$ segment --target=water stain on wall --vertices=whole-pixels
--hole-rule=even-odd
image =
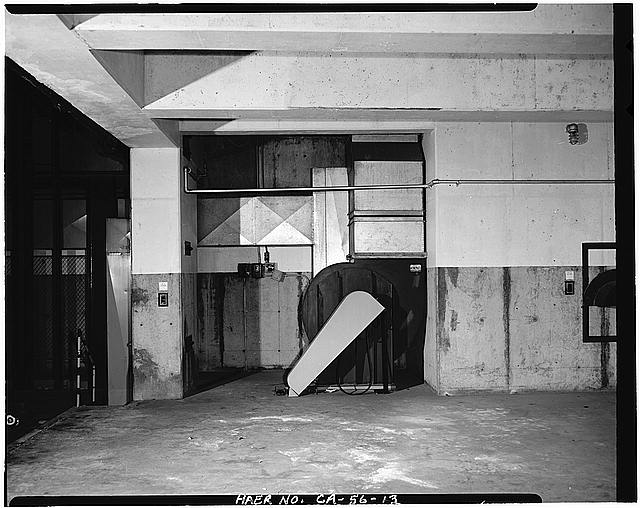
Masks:
[[[445,325],[447,300],[447,290],[446,273],[444,268],[438,268],[438,280],[437,309],[437,317],[436,330],[437,344],[439,349],[446,352],[450,349],[450,342],[448,332]]]
[[[450,325],[451,331],[456,331],[458,323],[458,314],[456,310],[452,310],[451,317]]]
[[[505,341],[504,357],[505,359],[505,371],[507,389],[510,384],[510,370],[511,366],[510,353],[510,314],[511,292],[511,273],[509,267],[503,267],[503,322]]]
[[[456,267],[448,267],[447,270],[448,274],[453,286],[457,288],[459,269]]]
[[[223,274],[197,274],[197,313],[198,327],[196,348],[198,353],[199,371],[210,371],[222,366],[222,361],[224,353],[224,337],[223,304],[225,297],[225,280]]]
[[[197,339],[199,371],[212,371],[221,367],[240,367],[246,363],[251,367],[271,367],[286,366],[300,349],[304,340],[298,303],[309,281],[308,274],[290,271],[282,281],[276,281],[269,277],[261,279],[245,279],[235,273],[198,273],[198,315],[199,327]]]
[[[147,291],[145,289],[137,287],[133,287],[131,291],[131,302],[133,309],[137,306],[142,306],[147,304],[149,300],[149,296]]]
[[[133,367],[135,378],[143,382],[153,380],[157,380],[159,376],[159,368],[157,363],[153,359],[150,353],[145,349],[134,349]]]

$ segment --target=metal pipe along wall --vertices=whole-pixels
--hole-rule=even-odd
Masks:
[[[333,186],[274,188],[215,189],[189,189],[188,185],[189,167],[184,167],[184,193],[191,194],[222,195],[227,194],[272,194],[314,192],[327,192],[369,190],[414,189],[428,189],[438,185],[512,185],[529,185],[533,184],[544,185],[571,184],[615,184],[615,180],[611,179],[540,179],[534,180],[484,179],[434,179],[426,183],[366,185],[356,186],[351,185]]]

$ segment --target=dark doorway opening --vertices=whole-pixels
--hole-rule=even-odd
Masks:
[[[76,362],[78,337],[83,349],[81,404],[91,403],[94,385],[88,360],[88,352],[95,364],[95,403],[105,404],[107,393],[106,291],[105,223],[107,217],[129,218],[130,205],[128,148],[10,60],[5,58],[5,235],[6,319],[5,357],[7,389],[6,400],[8,418],[7,437],[9,442],[76,403]]]
[[[307,336],[311,341],[346,295],[357,290],[369,292],[385,307],[385,311],[364,330],[317,378],[318,385],[354,386],[354,392],[367,391],[366,385],[382,386],[384,391],[406,388],[422,384],[424,379],[423,353],[425,332],[426,302],[426,264],[423,258],[406,258],[402,259],[357,259],[350,263],[342,263],[331,265],[320,272],[313,278],[300,302],[300,312]]]

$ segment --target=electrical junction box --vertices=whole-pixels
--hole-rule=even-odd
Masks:
[[[567,295],[575,295],[575,276],[574,271],[565,271],[564,294]]]
[[[564,291],[565,295],[574,295],[575,293],[575,281],[571,280],[565,280],[565,287]]]
[[[158,295],[158,307],[167,307],[169,306],[168,299],[168,293],[164,292],[159,292]]]
[[[277,268],[277,263],[268,262],[270,263],[238,263],[238,273],[243,277],[259,278],[263,278],[266,276],[270,276]]]

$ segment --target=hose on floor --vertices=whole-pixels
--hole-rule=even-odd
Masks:
[[[369,372],[369,383],[367,388],[360,391],[356,388],[355,379],[354,380],[354,390],[350,392],[346,391],[343,387],[340,381],[339,366],[340,368],[340,356],[338,356],[336,367],[336,379],[337,385],[340,391],[348,395],[363,395],[369,391],[373,383],[373,373],[371,360],[370,353],[370,348],[368,339],[365,335],[366,350],[366,354]]]

